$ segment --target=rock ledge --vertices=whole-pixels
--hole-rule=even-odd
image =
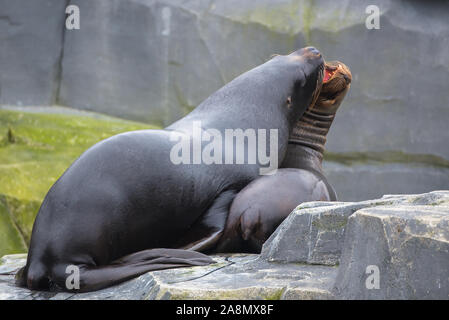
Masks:
[[[238,254],[214,256],[217,263],[205,267],[183,268],[151,272],[116,286],[94,292],[80,294],[36,292],[16,287],[14,283],[14,274],[26,261],[26,255],[22,254],[4,256],[0,261],[0,299],[228,299],[449,299],[449,191],[435,191],[417,195],[388,195],[379,199],[360,202],[314,202],[299,205],[265,243],[261,255]]]

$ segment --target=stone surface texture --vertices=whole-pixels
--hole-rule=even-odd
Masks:
[[[265,244],[261,255],[249,254],[218,255],[213,257],[216,263],[204,267],[182,268],[151,272],[116,286],[93,292],[76,294],[60,292],[36,292],[14,286],[14,274],[26,261],[26,255],[7,255],[0,260],[0,299],[146,299],[150,300],[169,299],[406,299],[449,299],[449,191],[435,191],[426,194],[410,195],[387,195],[380,199],[353,203],[312,202],[301,205],[283,222]]]

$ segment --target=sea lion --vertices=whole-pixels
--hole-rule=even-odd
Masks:
[[[17,274],[17,284],[36,290],[60,290],[82,292],[100,289],[132,278],[149,271],[176,267],[211,264],[214,260],[199,252],[213,246],[222,234],[232,200],[237,193],[251,181],[258,177],[265,164],[259,159],[254,163],[247,161],[242,164],[238,154],[233,154],[233,146],[219,144],[214,157],[221,152],[217,162],[211,164],[198,161],[198,146],[203,151],[204,141],[195,134],[195,123],[201,123],[200,132],[226,136],[227,130],[254,130],[266,133],[270,130],[276,130],[278,139],[255,147],[248,139],[234,147],[244,146],[247,152],[266,148],[278,155],[273,159],[281,163],[285,155],[292,127],[318,96],[324,72],[324,61],[318,49],[307,47],[284,56],[277,56],[265,63],[241,75],[213,94],[186,116],[163,130],[142,130],[123,133],[101,141],[82,154],[53,185],[44,199],[34,223],[26,266]],[[193,143],[193,163],[179,163],[179,155],[190,160],[191,146],[177,150],[185,143]],[[68,275],[77,275],[78,281],[66,286]]]
[[[326,137],[335,116],[336,112],[349,89],[352,77],[349,68],[339,61],[325,63],[325,74],[320,94],[314,106],[307,110],[295,126],[290,137],[286,157],[282,164],[283,169],[279,169],[274,175],[263,176],[253,181],[238,194],[233,201],[224,232],[214,251],[219,252],[245,252],[260,253],[263,244],[279,225],[292,211],[296,206],[303,202],[314,201],[333,201],[337,200],[335,192],[323,174],[321,165]]]

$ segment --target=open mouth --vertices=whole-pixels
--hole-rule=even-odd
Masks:
[[[338,62],[330,62],[325,64],[324,74],[323,79],[320,96],[320,99],[327,100],[334,100],[344,92],[346,91],[351,81],[351,77],[349,69],[340,63]]]
[[[331,66],[327,65],[325,65],[325,68],[323,80],[323,84],[329,81],[334,75],[340,65],[338,65],[338,67]]]
[[[331,69],[331,68],[326,66],[325,69],[323,80],[323,83],[325,83],[329,81],[333,76],[336,70],[336,68],[332,70]]]
[[[317,107],[322,108],[330,108],[339,103],[349,88],[351,82],[352,76],[347,66],[338,61],[329,61],[324,64],[324,70],[321,77],[317,80],[321,85],[318,82],[317,88],[314,93],[310,104],[308,110],[313,109]]]

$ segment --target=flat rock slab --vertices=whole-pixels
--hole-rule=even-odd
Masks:
[[[384,206],[393,206],[397,208],[408,208],[418,205],[425,205],[432,206],[449,204],[449,191],[435,191],[429,193],[414,195],[387,195],[379,199],[356,202],[311,202],[300,205],[291,213],[264,244],[261,255],[263,259],[273,262],[318,264],[327,265],[337,265],[340,259],[345,235],[345,228],[351,215],[361,209]]]
[[[36,292],[14,286],[14,274],[26,261],[26,257],[22,255],[10,255],[4,257],[0,270],[0,299],[14,300],[21,299],[44,299],[59,300],[74,299],[105,300],[109,299],[116,300],[130,299],[135,300],[147,299],[151,300],[168,299],[310,299],[332,299],[331,291],[337,272],[337,267],[269,263],[259,259],[259,255],[243,255],[213,256],[217,263],[207,266],[164,270],[147,273],[137,278],[113,287],[93,292],[76,294],[65,293]]]
[[[14,274],[26,263],[26,255],[8,255],[0,259],[0,299],[16,300],[21,299],[103,299],[151,300],[164,299],[387,299],[449,299],[449,191],[436,191],[417,195],[387,195],[380,199],[353,203],[338,203],[320,202],[302,204],[283,222],[265,244],[261,255],[247,254],[220,255],[212,256],[217,262],[208,266],[172,269],[150,272],[116,286],[93,292],[76,294],[59,292],[38,292],[16,287],[14,283]]]
[[[366,208],[358,211],[349,218],[344,241],[341,262],[337,279],[333,292],[341,298],[348,299],[449,299],[449,206],[422,206],[414,206]]]

